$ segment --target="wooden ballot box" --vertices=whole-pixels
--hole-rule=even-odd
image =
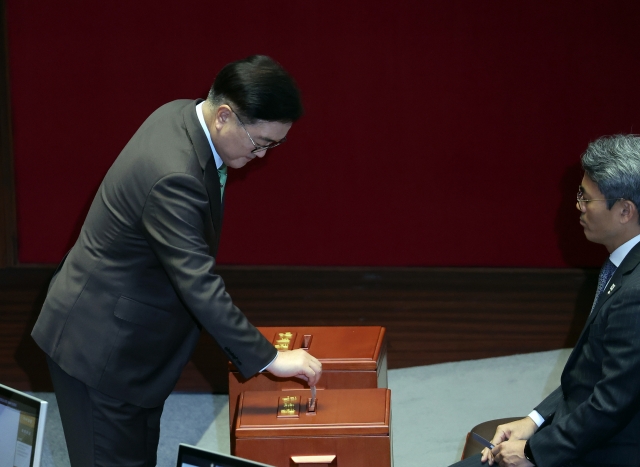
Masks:
[[[310,390],[243,392],[239,398],[238,415],[233,433],[237,456],[279,467],[355,467],[359,466],[376,467],[389,467],[393,465],[391,432],[391,391],[383,388],[371,389],[318,390],[314,412],[310,412],[308,405]]]
[[[280,350],[291,350],[303,348],[322,362],[323,373],[317,387],[322,389],[387,388],[387,347],[384,327],[378,326],[320,327],[284,326],[282,327],[258,327],[261,333]],[[244,379],[230,362],[229,383],[229,406],[230,430],[234,425],[238,400],[242,391],[298,390],[308,387],[302,380],[294,378],[278,378],[267,372],[262,372],[249,379]]]

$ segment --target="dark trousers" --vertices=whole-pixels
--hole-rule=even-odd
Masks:
[[[89,467],[93,466],[110,467],[155,467],[160,430],[160,422],[163,406],[155,408],[141,408],[111,397],[91,388],[65,372],[47,356],[47,361],[53,382],[67,446],[72,467]]]
[[[450,467],[489,467],[489,463],[482,464],[480,460],[481,458],[481,454],[477,454],[469,457],[461,461],[451,465]],[[576,462],[571,464],[572,467],[625,467],[615,464],[596,464],[580,462]],[[498,467],[498,463],[494,463],[493,467]]]

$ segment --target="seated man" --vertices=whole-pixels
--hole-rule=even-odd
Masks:
[[[562,373],[561,385],[539,404],[529,417],[498,427],[492,441],[494,447],[454,465],[458,467],[484,464],[505,466],[542,467],[571,466],[640,466],[640,266],[640,221],[638,210],[640,199],[640,137],[620,135],[602,138],[590,144],[581,159],[585,173],[579,188],[576,207],[580,212],[580,221],[588,240],[605,245],[610,255],[600,274],[596,296],[587,323]]]

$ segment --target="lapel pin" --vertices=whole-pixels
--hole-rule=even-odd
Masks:
[[[607,293],[608,294],[610,294],[612,292],[616,285],[614,284],[612,284]]]

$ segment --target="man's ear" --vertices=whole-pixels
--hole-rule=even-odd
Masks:
[[[229,106],[225,104],[221,104],[216,110],[215,115],[215,119],[214,123],[217,130],[220,130],[228,123],[232,116],[231,110]]]
[[[628,223],[633,221],[634,225],[638,223],[638,210],[636,204],[629,200],[623,199],[620,202],[620,215],[621,223]]]

